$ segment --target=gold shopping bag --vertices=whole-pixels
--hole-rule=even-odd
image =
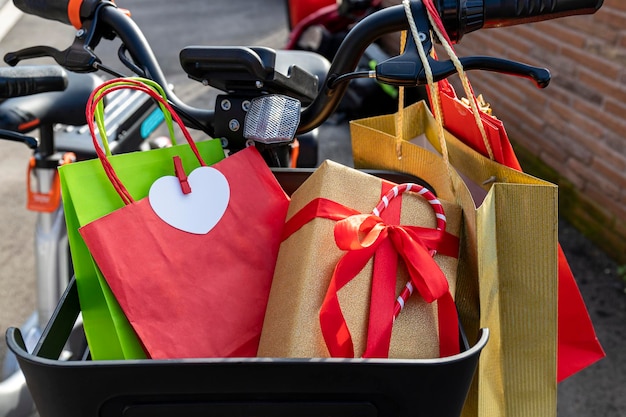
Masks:
[[[373,117],[351,122],[351,132],[355,167],[393,170],[419,176],[432,185],[440,198],[458,202],[463,208],[463,225],[455,301],[463,324],[471,343],[476,340],[479,328],[490,328],[490,340],[482,353],[473,387],[466,402],[463,415],[484,417],[507,416],[556,416],[557,282],[557,186],[507,167],[482,156],[446,132],[445,137],[449,167],[439,153],[443,151],[437,133],[440,126],[422,101],[391,115]],[[468,186],[483,188],[484,201],[478,192],[470,193]],[[416,144],[421,140],[425,145],[435,147],[434,153]]]

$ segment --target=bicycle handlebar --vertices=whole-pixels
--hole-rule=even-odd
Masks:
[[[13,0],[14,5],[25,13],[35,15],[46,19],[58,21],[66,24],[70,24],[79,29],[81,28],[83,19],[90,17],[95,9],[100,0]]]
[[[129,54],[140,64],[146,78],[151,79],[159,84],[164,89],[169,100],[174,106],[185,122],[199,122],[204,130],[209,133],[212,130],[211,123],[213,119],[214,112],[211,110],[196,108],[188,105],[178,98],[169,86],[167,81],[150,45],[143,34],[141,30],[131,18],[121,10],[114,7],[105,7],[101,9],[99,17],[101,21],[113,29],[127,49]]]
[[[602,6],[604,0],[537,0],[533,1],[523,0],[435,0],[436,6],[439,11],[446,29],[451,39],[456,42],[465,34],[483,28],[491,28],[509,26],[546,20],[567,16],[585,14],[592,14]]]
[[[22,67],[18,69],[8,67],[4,68],[0,68],[0,98],[10,98],[35,94],[52,91],[64,91],[68,83],[66,71],[59,66],[33,66],[31,67]]]
[[[52,20],[55,20],[63,23],[70,24],[68,9],[70,0],[14,0],[14,5],[19,9],[26,13]]]
[[[184,103],[171,90],[151,48],[140,29],[123,11],[115,7],[98,7],[107,3],[114,6],[114,3],[101,0],[13,0],[17,7],[28,13],[76,25],[82,24],[81,19],[95,19],[97,14],[98,24],[103,23],[116,33],[146,75],[164,87],[168,96],[185,121],[198,121],[207,133],[211,133],[214,114],[213,110],[194,108]],[[483,28],[502,27],[572,15],[593,13],[599,9],[604,0],[537,0],[530,2],[526,0],[434,0],[444,24],[453,41],[458,41],[464,34]],[[343,42],[330,67],[327,80],[331,80],[339,75],[353,71],[366,48],[381,36],[408,29],[408,23],[402,6],[392,6],[373,13],[355,25]],[[298,133],[305,133],[320,125],[336,108],[347,87],[346,82],[336,85],[326,82],[317,97],[302,113]]]
[[[541,0],[529,2],[528,0],[484,0],[484,10],[485,28],[490,27],[508,26],[552,19],[566,16],[595,13],[602,5],[604,0]]]
[[[530,2],[526,0],[435,0],[436,6],[452,39],[459,39],[464,34],[482,28],[507,26],[552,19],[565,16],[594,13],[602,6],[604,0],[538,0]],[[26,13],[72,25],[79,29],[83,20],[92,16],[95,9],[102,0],[13,0],[14,5]]]

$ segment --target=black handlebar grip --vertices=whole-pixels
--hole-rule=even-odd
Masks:
[[[38,16],[44,18],[61,22],[66,24],[70,24],[70,20],[68,12],[68,7],[71,0],[13,0],[14,5],[19,9],[25,13]]]
[[[484,0],[484,28],[492,27],[509,26],[558,18],[568,16],[586,14],[594,14],[602,5],[604,0],[491,0]]]
[[[46,19],[53,20],[72,25],[77,29],[81,28],[83,19],[92,15],[97,5],[104,0],[13,0],[14,5],[23,12],[41,17]]]
[[[453,42],[458,42],[464,34],[483,28],[503,27],[546,20],[573,15],[590,14],[594,13],[603,5],[603,0],[436,0],[435,4],[442,18],[443,23],[449,35]]]
[[[0,98],[9,98],[29,95],[52,91],[63,91],[67,86],[68,80],[68,76],[65,70],[59,66],[23,66],[21,67],[4,67],[0,68]]]

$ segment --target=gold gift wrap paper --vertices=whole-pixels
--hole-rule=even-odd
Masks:
[[[278,256],[258,352],[259,357],[329,357],[320,327],[319,312],[335,267],[344,253],[336,245],[333,231],[336,221],[316,217],[282,242]],[[370,213],[381,199],[382,179],[331,161],[326,161],[293,194],[286,219],[289,219],[311,201],[319,197],[328,199],[363,213]],[[409,299],[393,326],[389,358],[433,358],[439,356],[437,309],[436,303],[428,304],[415,292]],[[366,347],[373,260],[370,260],[363,270],[338,293],[339,302],[353,340],[355,355],[360,358]],[[436,219],[430,204],[421,196],[411,192],[402,194],[401,225],[409,225],[436,228]],[[441,200],[447,219],[446,232],[459,236],[462,213],[458,205]],[[437,254],[435,260],[447,277],[453,297],[455,292],[457,259]],[[398,264],[397,295],[408,281],[408,272],[400,258]]]

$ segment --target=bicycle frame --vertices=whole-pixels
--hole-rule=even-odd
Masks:
[[[36,286],[36,309],[20,328],[25,333],[25,340],[29,349],[34,348],[69,281],[70,273],[70,263],[67,241],[67,233],[62,204],[59,197],[60,190],[55,167],[37,167],[33,157],[29,163],[28,178],[29,209],[37,212],[34,238]],[[0,383],[0,415],[6,415],[10,412],[19,415],[29,415],[35,408],[14,355],[8,352],[3,364],[3,376],[7,378]]]
[[[0,138],[10,136],[15,140],[29,141],[31,147],[36,147],[28,163],[26,183],[27,193],[27,209],[36,213],[34,238],[36,309],[20,327],[29,350],[35,347],[67,286],[73,273],[69,251],[68,239],[58,174],[57,169],[59,165],[91,157],[93,151],[88,129],[84,126],[67,126],[48,121],[38,126],[40,135],[38,140],[22,136],[14,132],[0,130]],[[148,99],[141,94],[112,96],[105,109],[105,124],[108,128],[112,151],[116,153],[138,150],[163,121],[162,115]],[[0,416],[10,415],[29,416],[34,410],[34,404],[14,355],[9,351],[3,362],[0,384]],[[62,355],[64,359],[79,359],[85,354],[86,345],[83,341],[80,317],[73,331],[78,337],[72,337],[72,343],[68,343]],[[42,107],[56,104],[63,106],[63,101],[53,99]],[[8,99],[0,109],[10,108],[11,99]],[[168,146],[170,142],[164,141],[161,146]]]

